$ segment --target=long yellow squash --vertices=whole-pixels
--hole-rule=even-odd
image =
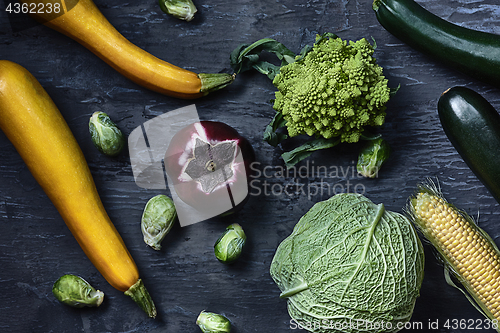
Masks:
[[[113,27],[91,0],[21,0],[26,6],[32,16],[45,25],[68,36],[83,45],[123,75],[136,83],[149,89],[170,96],[189,99],[198,98],[212,91],[220,89],[228,85],[234,80],[234,76],[226,73],[204,74],[198,74],[173,65],[154,56],[130,42]],[[38,8],[43,2],[45,10],[34,10],[32,14],[30,8]],[[54,7],[56,3],[63,5]],[[54,13],[56,7],[59,13]],[[52,8],[49,13],[48,8]]]
[[[121,237],[110,220],[101,201],[82,151],[61,114],[49,96],[33,75],[20,65],[4,60],[0,60],[0,128],[16,148],[30,171],[53,203],[85,253],[91,261],[112,286],[130,296],[153,318],[156,314],[156,309],[147,291],[139,278],[138,270]]]

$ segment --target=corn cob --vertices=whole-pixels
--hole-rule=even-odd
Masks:
[[[429,180],[428,182],[419,186],[419,190],[415,196],[411,198],[407,209],[410,214],[415,225],[425,237],[437,250],[446,266],[460,282],[476,304],[475,305],[485,316],[497,324],[500,317],[500,252],[495,244],[485,231],[478,227],[471,217],[464,212],[459,210],[446,200],[435,183]]]

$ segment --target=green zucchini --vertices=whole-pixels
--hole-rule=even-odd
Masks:
[[[500,115],[486,99],[476,92],[468,88],[462,87],[454,87],[444,92],[440,97],[438,103],[438,113],[443,129],[450,141],[471,170],[500,204]]]
[[[384,28],[399,39],[415,49],[479,80],[495,85],[500,85],[500,35],[473,30],[453,24],[431,13],[412,0],[374,0],[373,6],[377,19]]]

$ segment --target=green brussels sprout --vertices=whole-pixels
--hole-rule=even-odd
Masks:
[[[79,308],[84,307],[98,307],[102,302],[104,297],[104,293],[95,289],[85,280],[78,276],[70,274],[67,274],[60,277],[54,284],[52,288],[52,291],[55,297],[61,302],[70,306]]]
[[[191,0],[159,0],[159,4],[162,11],[179,19],[187,21],[191,21],[194,17],[194,16],[197,11],[197,9]]]
[[[200,328],[203,333],[229,333],[231,329],[231,324],[229,320],[224,316],[219,314],[202,311],[198,317],[196,323]]]
[[[124,136],[121,131],[105,112],[94,112],[89,122],[89,129],[93,143],[99,151],[109,156],[115,156],[119,154],[126,145],[126,141]]]
[[[228,264],[232,263],[239,258],[246,240],[246,236],[243,230],[239,224],[235,223],[227,227],[225,231],[219,238],[214,245],[214,249],[215,255],[219,261]]]
[[[362,149],[358,157],[357,168],[358,173],[368,178],[373,178],[378,177],[378,173],[383,163],[389,158],[390,154],[390,148],[387,142],[381,138],[377,138],[379,139],[370,140],[366,146]]]
[[[144,242],[156,250],[161,250],[161,243],[172,227],[177,216],[177,212],[172,199],[165,195],[157,195],[149,200],[146,205],[141,220],[141,228],[144,238]]]

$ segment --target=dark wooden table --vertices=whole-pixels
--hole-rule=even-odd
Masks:
[[[429,177],[438,177],[447,198],[473,216],[479,216],[479,223],[497,242],[500,234],[498,204],[467,167],[445,136],[437,116],[436,105],[440,93],[451,86],[462,85],[478,91],[496,107],[500,108],[500,93],[498,89],[456,72],[411,49],[384,30],[376,20],[369,1],[266,0],[194,2],[200,11],[192,22],[181,21],[162,13],[156,1],[139,1],[97,0],[96,4],[113,25],[132,42],[162,59],[195,72],[230,72],[228,55],[237,45],[268,37],[277,39],[296,52],[313,41],[316,33],[333,32],[345,39],[375,38],[378,46],[376,56],[392,86],[401,85],[401,89],[388,105],[386,124],[379,130],[392,146],[393,153],[377,179],[363,179],[349,172],[322,179],[315,177],[284,178],[274,173],[282,164],[279,149],[262,142],[262,132],[274,114],[271,102],[275,89],[267,78],[257,73],[242,74],[226,89],[194,101],[179,100],[148,91],[127,80],[76,42],[42,25],[13,32],[3,8],[0,14],[0,58],[16,62],[28,69],[39,81],[53,99],[68,123],[84,153],[105,206],[135,260],[159,311],[158,319],[149,319],[129,298],[110,286],[85,256],[55,209],[4,134],[0,132],[0,332],[199,332],[195,321],[201,310],[223,313],[233,322],[234,332],[292,332],[285,301],[278,297],[280,292],[269,275],[269,267],[277,246],[288,235],[299,218],[316,202],[327,199],[331,194],[292,195],[264,192],[264,180],[270,185],[313,184],[322,180],[339,189],[354,185],[375,203],[384,203],[387,209],[400,212],[418,183]],[[156,252],[144,244],[140,228],[141,211],[149,198],[165,191],[140,189],[134,182],[128,151],[113,159],[100,154],[91,143],[88,131],[88,118],[97,109],[108,113],[126,135],[147,120],[192,103],[196,105],[201,119],[222,121],[232,126],[251,141],[261,166],[273,171],[258,178],[260,184],[242,211],[230,217],[216,218],[183,228],[175,226],[163,242],[163,250]],[[446,320],[480,323],[482,317],[459,291],[446,284],[441,267],[426,244],[425,278],[412,320],[423,325],[423,329],[413,331],[466,332],[471,330],[444,328]],[[419,2],[434,13],[463,26],[500,34],[500,8],[495,0],[426,0]],[[97,309],[75,309],[60,304],[51,293],[52,284],[62,275],[68,273],[80,275],[106,294],[104,303]],[[248,240],[243,256],[232,266],[221,265],[214,257],[213,244],[226,226],[238,221],[247,232]],[[354,167],[359,145],[343,145],[313,155],[308,162],[318,166],[335,166],[345,171]],[[428,325],[438,321],[437,330]]]

